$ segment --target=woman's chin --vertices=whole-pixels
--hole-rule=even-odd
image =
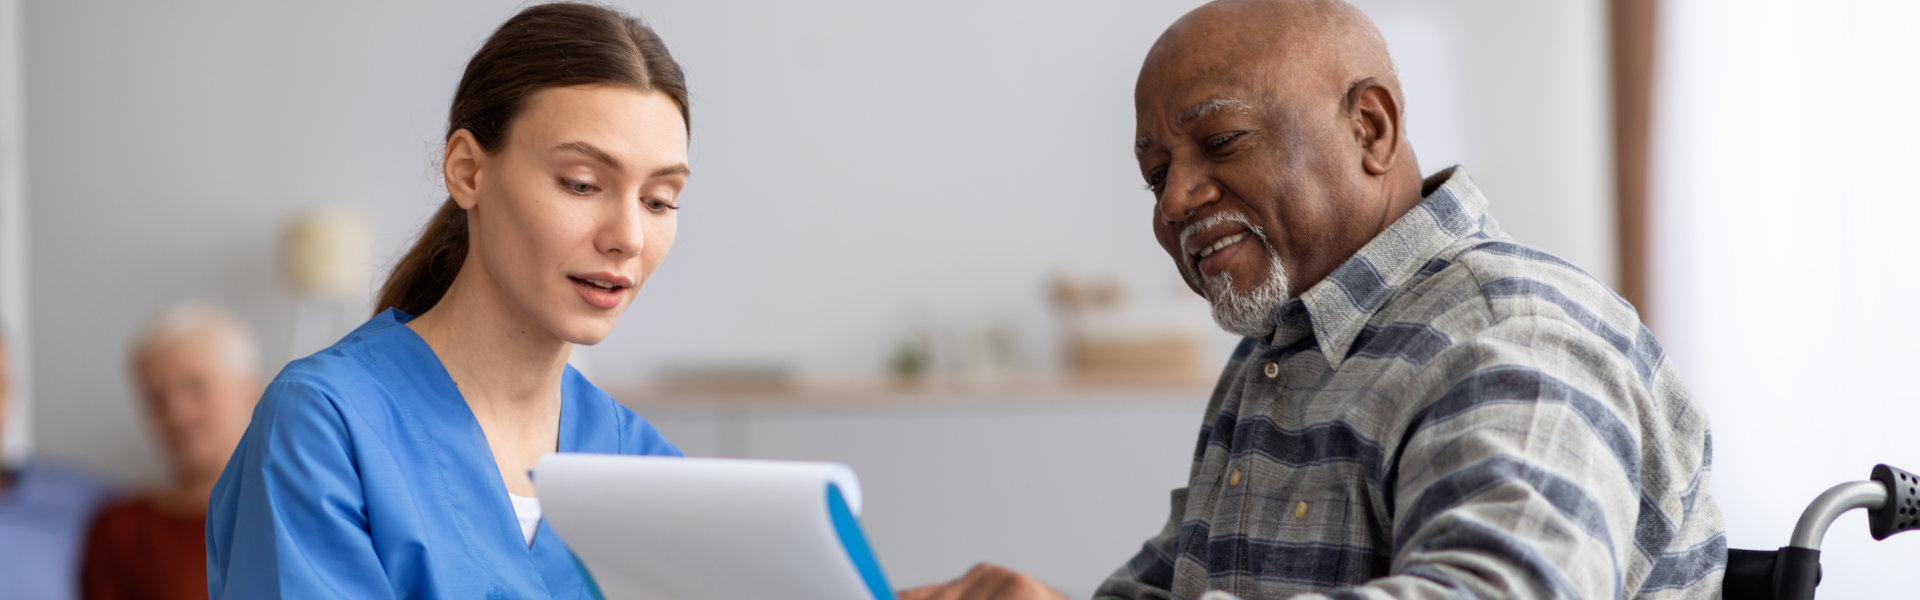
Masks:
[[[596,345],[601,341],[605,339],[605,335],[582,337],[566,340],[575,345],[591,346]]]
[[[578,345],[596,345],[605,339],[611,332],[617,322],[617,314],[610,318],[594,318],[576,317],[563,324],[560,331],[556,331],[557,336],[567,342]]]

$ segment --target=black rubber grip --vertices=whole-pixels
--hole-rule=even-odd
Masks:
[[[1881,540],[1900,532],[1920,528],[1920,476],[1880,463],[1872,470],[1872,479],[1881,483],[1887,487],[1889,494],[1887,503],[1880,508],[1869,512],[1870,531],[1874,539]]]

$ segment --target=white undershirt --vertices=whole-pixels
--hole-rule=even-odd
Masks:
[[[517,495],[509,493],[513,508],[521,530],[526,541],[530,546],[538,528],[542,513],[538,498]]]

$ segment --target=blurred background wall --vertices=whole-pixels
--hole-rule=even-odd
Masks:
[[[1920,294],[1913,224],[1920,221],[1920,194],[1913,181],[1920,147],[1920,36],[1914,35],[1920,4],[1904,0],[1854,0],[1832,3],[1671,0],[1663,2],[1655,109],[1651,248],[1655,327],[1711,419],[1715,435],[1714,491],[1726,516],[1729,543],[1738,548],[1773,548],[1784,544],[1800,511],[1817,493],[1841,481],[1866,479],[1875,462],[1920,469],[1920,446],[1907,428],[1920,420],[1913,373],[1920,360],[1920,323],[1910,317]],[[1920,535],[1870,541],[1863,512],[1841,517],[1823,548],[1822,598],[1910,597],[1912,592],[1890,586],[1920,561]]]
[[[1131,157],[1133,78],[1150,43],[1195,1],[1117,0],[796,3],[769,1],[616,3],[653,23],[688,70],[693,100],[693,169],[676,248],[607,343],[577,353],[575,363],[606,388],[641,388],[678,369],[766,365],[804,380],[879,380],[896,345],[919,330],[1011,332],[1021,371],[1044,375],[1060,368],[1059,325],[1045,295],[1054,273],[1118,280],[1145,307],[1192,301],[1148,231],[1151,202]],[[272,366],[320,347],[362,318],[373,287],[443,197],[437,165],[447,103],[466,59],[519,1],[412,2],[24,2],[0,53],[0,316],[32,358],[32,450],[136,483],[160,475],[126,375],[126,342],[147,315],[183,297],[205,297],[231,305],[257,325]],[[860,446],[844,436],[881,429],[890,407],[864,413],[784,407],[762,424],[725,407],[658,409],[666,434],[712,453],[849,460],[866,475],[877,545],[902,585],[958,575],[970,559],[1002,556],[1081,596],[1160,525],[1168,489],[1181,484],[1205,397],[1202,388],[1157,396],[1093,393],[1053,406],[985,393],[980,411],[953,407],[898,417],[928,427]],[[1616,281],[1603,1],[1372,0],[1357,3],[1378,22],[1395,54],[1408,96],[1409,135],[1427,172],[1463,162],[1493,200],[1493,212],[1516,238],[1559,253],[1609,282]],[[281,282],[277,254],[283,226],[317,209],[358,211],[370,226],[372,265],[361,295],[316,324]],[[1012,508],[1090,491],[1113,485],[1102,507],[1076,514]],[[865,456],[917,441],[930,468]],[[944,436],[1000,436],[1002,453],[979,455]],[[1070,447],[1060,435],[1078,425],[1099,429],[1097,450]],[[1234,341],[1202,321],[1214,368]],[[974,490],[948,505],[931,489]]]
[[[0,458],[20,456],[31,446],[31,401],[32,353],[26,344],[30,337],[27,300],[27,261],[23,142],[21,12],[18,0],[0,0],[0,334],[8,339],[14,400],[6,408],[10,414],[0,416]]]
[[[1117,278],[1148,302],[1189,296],[1147,228],[1151,200],[1129,155],[1132,86],[1140,58],[1161,30],[1195,1],[898,3],[876,2],[627,2],[624,7],[654,23],[689,71],[694,103],[693,179],[674,252],[609,341],[579,353],[579,363],[605,387],[642,383],[668,366],[747,361],[784,365],[809,378],[879,375],[896,340],[926,319],[958,328],[1009,324],[1031,369],[1055,367],[1056,342],[1044,290],[1049,275],[1061,271]],[[234,305],[257,324],[274,365],[332,339],[293,340],[294,302],[279,280],[276,254],[281,226],[306,209],[345,205],[370,216],[379,277],[443,197],[437,166],[447,101],[467,57],[519,2],[408,3],[27,2],[25,9],[27,295],[33,308],[37,448],[129,478],[153,474],[131,403],[123,347],[143,317],[180,297],[205,296]],[[1495,201],[1496,213],[1519,238],[1558,251],[1610,281],[1614,274],[1599,2],[1381,1],[1361,3],[1385,29],[1408,87],[1410,132],[1426,171],[1465,162]]]

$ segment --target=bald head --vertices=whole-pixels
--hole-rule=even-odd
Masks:
[[[1344,2],[1325,0],[1220,0],[1199,7],[1172,24],[1147,53],[1135,91],[1137,126],[1134,150],[1149,188],[1155,192],[1154,231],[1191,287],[1214,304],[1216,320],[1231,331],[1253,336],[1270,330],[1272,304],[1310,289],[1420,200],[1420,173],[1401,126],[1403,98],[1384,40],[1368,18]]]
[[[1322,91],[1345,92],[1348,85],[1373,77],[1398,97],[1398,80],[1384,40],[1369,18],[1350,5],[1337,0],[1218,0],[1196,8],[1170,26],[1150,50],[1146,62],[1149,69],[1159,60],[1205,55],[1214,68],[1252,69],[1297,79],[1294,83],[1324,86]]]
[[[1384,39],[1370,19],[1348,3],[1338,0],[1217,0],[1198,7],[1170,25],[1148,52],[1136,90],[1136,105],[1146,100],[1143,95],[1164,93],[1168,87],[1182,87],[1229,77],[1254,81],[1321,98],[1343,97],[1363,85],[1379,86],[1393,101],[1394,119],[1400,119],[1404,101],[1395,68]],[[1243,99],[1217,99],[1214,104],[1247,104]],[[1149,139],[1136,140],[1136,154]],[[1190,111],[1182,119],[1189,120],[1196,116]]]

